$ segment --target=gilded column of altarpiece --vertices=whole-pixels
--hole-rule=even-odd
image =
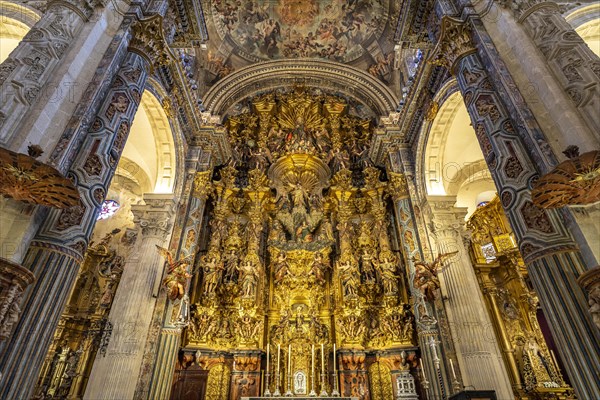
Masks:
[[[210,185],[213,206],[206,252],[195,265],[201,276],[194,289],[191,323],[186,330],[179,369],[189,367],[209,369],[206,398],[224,399],[222,372],[231,368],[230,398],[261,395],[268,388],[270,392],[291,390],[295,395],[308,395],[313,388],[316,392],[339,390],[342,396],[389,399],[393,397],[392,373],[407,372],[415,358],[414,319],[410,305],[402,302],[408,297],[399,256],[390,240],[387,212],[387,183],[381,179],[381,170],[372,165],[367,155],[373,130],[372,121],[351,115],[347,102],[339,97],[312,93],[299,88],[286,93],[272,92],[253,99],[241,113],[228,119],[226,123],[234,156],[226,165],[217,169]],[[334,369],[341,371],[339,381],[334,381]],[[338,349],[334,368],[333,345]],[[268,368],[264,357],[269,346]],[[220,373],[212,372],[218,365]]]

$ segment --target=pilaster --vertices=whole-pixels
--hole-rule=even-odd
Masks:
[[[169,301],[166,297],[161,296],[159,299],[161,306],[156,308],[153,319],[160,332],[157,338],[149,339],[147,345],[147,352],[152,354],[144,362],[149,373],[144,373],[146,368],[142,368],[136,392],[136,398],[160,399],[169,398],[171,390],[175,365],[181,342],[181,326],[177,326],[173,318],[173,309],[180,305]],[[180,257],[192,256],[190,263],[193,266],[198,243],[201,233],[206,202],[211,191],[211,185],[212,169],[205,169],[211,165],[210,154],[200,149],[198,153],[190,151],[199,157],[189,160],[188,177],[184,185],[187,197],[182,200],[187,204],[187,209],[183,218],[178,221],[174,231],[174,237],[172,241],[172,247],[176,247]],[[157,347],[155,355],[148,347],[152,345]],[[203,162],[204,156],[208,156],[208,163]],[[147,396],[143,393],[147,389]]]
[[[424,255],[420,244],[421,240],[418,230],[409,191],[409,187],[400,156],[396,153],[392,153],[388,167],[388,175],[390,179],[388,190],[393,201],[396,225],[405,258],[406,270],[410,292],[413,298],[413,311],[415,315],[419,345],[421,352],[421,362],[420,386],[430,396],[441,398],[449,394],[450,388],[442,373],[444,366],[440,361],[430,343],[433,342],[436,349],[440,341],[440,326],[435,317],[435,311],[431,304],[427,303],[418,289],[414,287],[414,282],[416,270],[415,261],[424,259]]]

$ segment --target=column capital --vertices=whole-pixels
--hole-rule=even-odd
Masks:
[[[465,217],[467,213],[467,208],[463,207],[456,207],[456,196],[428,196],[427,201],[432,212],[435,231],[435,233],[452,236],[458,235],[462,237],[468,236],[466,226]]]
[[[129,44],[129,51],[136,53],[146,59],[152,69],[155,64],[168,64],[174,57],[169,48],[163,33],[163,24],[162,26],[163,17],[158,14],[153,15],[153,16],[136,21],[131,28],[131,34],[132,38]]]
[[[406,175],[402,173],[388,172],[389,183],[387,189],[388,192],[391,196],[394,201],[407,198],[409,197],[409,193]]]
[[[472,40],[472,29],[467,21],[463,21],[459,19],[448,16],[443,16],[441,22],[441,32],[437,43],[428,61],[433,64],[446,67],[454,75],[454,70],[459,60],[468,55],[476,52],[476,48]]]
[[[213,172],[211,168],[210,170],[196,172],[194,179],[194,190],[193,195],[201,200],[205,201],[212,192],[213,188],[211,180]]]
[[[134,216],[134,222],[140,228],[144,236],[165,236],[169,233],[172,226],[172,217],[174,216],[176,203],[172,194],[162,195],[164,194],[144,194],[144,200],[145,204],[141,205],[133,205],[131,209]]]

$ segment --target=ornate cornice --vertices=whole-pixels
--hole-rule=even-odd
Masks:
[[[441,31],[439,39],[428,61],[433,64],[443,66],[447,68],[452,74],[458,61],[468,55],[476,52],[476,48],[472,40],[472,30],[468,22],[463,21],[449,16],[443,16],[441,24]]]
[[[388,188],[388,192],[392,197],[394,201],[404,199],[409,197],[409,194],[407,180],[405,174],[400,173],[388,172],[389,182]]]
[[[356,100],[369,107],[377,116],[387,116],[396,109],[399,101],[393,92],[381,82],[365,72],[353,67],[327,60],[303,60],[281,60],[262,62],[241,69],[229,75],[220,81],[207,92],[204,99],[204,106],[214,115],[225,115],[230,107],[244,99],[252,97],[259,93],[285,86],[302,85],[307,87],[334,90]]]

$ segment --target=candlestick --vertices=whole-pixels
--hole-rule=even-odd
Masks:
[[[325,372],[324,355],[324,344],[321,344],[321,357],[322,371],[323,376]]]
[[[321,344],[321,361],[322,365],[321,380],[321,388],[320,397],[324,397],[328,396],[328,394],[325,387],[326,383],[325,364],[324,361],[324,344]]]
[[[287,384],[287,389],[285,395],[287,397],[292,397],[293,395],[291,388],[291,381],[292,383],[291,374],[291,355],[292,357],[291,348],[291,344],[289,344],[288,349],[288,363]]]
[[[317,395],[315,391],[315,373],[314,352],[314,344],[312,344],[311,347],[311,390],[309,394],[309,397],[316,397]]]
[[[279,376],[280,370],[280,344],[278,344],[277,349],[277,368],[275,372],[275,376],[276,384],[275,390],[273,394],[274,398],[281,395],[279,387],[280,387],[280,380]]]
[[[336,345],[334,342],[333,347],[333,382],[334,386],[331,395],[333,397],[339,397],[340,395],[339,391],[338,390],[338,378],[336,366],[336,357],[337,359],[336,352]]]
[[[336,345],[334,342],[333,347],[333,367],[334,373],[336,370]]]
[[[452,374],[453,380],[452,384],[454,392],[456,393],[460,391],[462,389],[462,385],[461,384],[457,379],[453,365],[453,363],[452,359],[449,358],[449,362]]]
[[[266,380],[265,385],[266,389],[264,391],[264,397],[270,397],[271,393],[269,387],[270,370],[269,369],[270,348],[270,344],[267,344],[266,359],[266,371],[265,376]]]

